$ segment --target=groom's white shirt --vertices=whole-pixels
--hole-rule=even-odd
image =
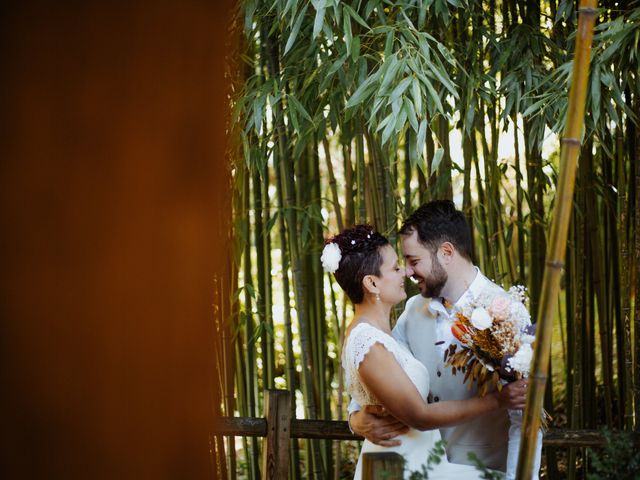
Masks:
[[[456,311],[482,292],[491,291],[503,291],[500,287],[489,280],[477,269],[476,277],[465,292],[448,312],[440,299],[430,299],[417,295],[408,300],[404,310],[392,332],[395,339],[409,348],[415,357],[427,367],[430,377],[430,389],[429,402],[469,399],[477,394],[475,386],[469,389],[467,384],[463,383],[464,374],[453,375],[452,368],[444,366],[444,351],[451,343],[456,341],[451,332],[451,325]],[[509,423],[507,410],[499,410],[457,426],[440,429],[442,437],[447,443],[447,455],[451,463],[470,464],[468,453],[473,452],[490,468],[504,471],[506,467]],[[349,406],[349,414],[361,408],[353,400]]]

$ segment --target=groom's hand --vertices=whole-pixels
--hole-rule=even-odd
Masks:
[[[498,399],[500,406],[504,408],[517,410],[525,408],[527,389],[527,384],[526,380],[518,380],[504,386],[498,394]]]
[[[407,432],[409,428],[387,412],[382,406],[376,405],[368,405],[361,410],[353,413],[350,417],[350,424],[353,431],[375,444],[387,447],[401,445],[401,441],[393,438]]]

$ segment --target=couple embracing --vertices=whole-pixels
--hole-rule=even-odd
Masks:
[[[357,464],[355,478],[361,479],[362,452],[398,451],[405,459],[405,472],[420,471],[440,439],[446,441],[446,457],[429,471],[429,478],[446,479],[466,479],[481,478],[481,472],[472,466],[468,455],[471,451],[489,468],[506,472],[513,478],[517,460],[517,447],[509,448],[509,413],[524,408],[527,382],[521,380],[508,384],[501,389],[479,397],[475,388],[470,389],[463,382],[463,374],[456,375],[444,364],[444,352],[456,340],[451,331],[452,320],[464,304],[489,291],[504,292],[501,288],[486,278],[472,262],[471,233],[463,214],[449,201],[433,201],[418,208],[404,223],[400,231],[404,266],[399,265],[398,256],[387,239],[368,225],[359,225],[345,230],[327,241],[322,256],[323,267],[334,274],[336,280],[355,306],[355,315],[346,332],[342,356],[347,388],[352,400],[348,410],[351,429],[366,438]],[[406,298],[404,284],[406,276],[416,280],[421,293],[407,300],[405,309],[394,328],[389,325],[391,308]],[[541,446],[540,436],[533,478],[537,478]]]

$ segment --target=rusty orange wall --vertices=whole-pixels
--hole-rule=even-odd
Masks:
[[[232,1],[171,2],[161,1],[102,2],[89,0],[81,2],[4,2],[0,9],[0,188],[1,205],[0,266],[2,273],[0,300],[1,478],[171,479],[213,478],[209,445],[215,389],[212,371],[212,282],[228,266],[229,173],[224,156],[225,86],[223,63]]]

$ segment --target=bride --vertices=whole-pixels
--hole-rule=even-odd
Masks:
[[[342,360],[348,393],[361,405],[381,405],[385,411],[411,428],[399,438],[400,446],[382,447],[365,440],[358,461],[354,479],[360,479],[362,475],[362,453],[389,451],[400,453],[405,458],[405,479],[411,472],[420,471],[441,438],[438,428],[459,424],[496,409],[513,407],[514,398],[508,393],[508,386],[497,392],[465,400],[447,401],[428,404],[429,375],[425,366],[412,355],[408,349],[391,336],[390,315],[392,307],[406,298],[404,287],[405,271],[398,263],[398,256],[386,238],[367,225],[356,225],[327,241],[321,259],[326,270],[333,272],[338,283],[355,305],[355,316],[347,330],[343,347]],[[453,464],[443,458],[429,470],[429,479],[465,479],[482,478],[479,470],[472,466]]]

